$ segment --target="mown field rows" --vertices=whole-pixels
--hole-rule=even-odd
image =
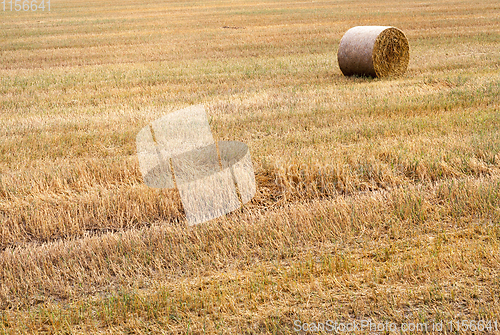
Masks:
[[[431,3],[397,0],[384,3],[250,1],[121,3],[69,1],[53,3],[50,12],[0,12],[0,333],[253,333],[294,333],[294,320],[305,322],[363,320],[397,323],[463,320],[487,320],[500,322],[500,225],[500,6],[495,0],[482,2],[441,0]],[[151,189],[143,184],[136,157],[135,136],[148,122],[177,109],[201,103],[206,106],[212,131],[218,140],[239,140],[249,145],[259,188],[252,202],[228,216],[188,229],[179,196],[176,190]],[[342,77],[335,56],[342,33],[354,25],[394,25],[406,32],[411,48],[410,67],[403,77],[380,79]]]

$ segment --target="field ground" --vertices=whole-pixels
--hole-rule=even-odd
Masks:
[[[64,1],[53,1],[50,12],[0,12],[0,334],[37,333],[293,334],[296,320],[311,322],[366,320],[404,324],[478,320],[500,322],[500,4],[497,0],[375,1],[209,1]],[[242,141],[250,147],[258,182],[257,196],[240,211],[192,228],[187,228],[179,196],[174,190],[154,190],[143,185],[135,152],[135,134],[150,121],[177,109],[200,103],[205,104],[216,139]],[[396,79],[343,78],[335,56],[342,33],[357,25],[393,25],[404,31],[410,41],[411,57],[408,73]]]

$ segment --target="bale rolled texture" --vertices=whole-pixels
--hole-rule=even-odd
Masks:
[[[404,33],[400,30],[394,27],[380,26],[358,26],[348,30],[341,39],[338,52],[338,60],[340,69],[345,76],[360,75],[375,77],[395,76],[403,74],[406,70],[409,62],[409,43]]]

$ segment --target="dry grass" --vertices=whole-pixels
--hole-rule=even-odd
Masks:
[[[312,321],[368,319],[398,323],[461,320],[500,320],[500,70],[500,6],[497,1],[439,1],[428,4],[402,0],[379,3],[324,2],[240,1],[210,2],[89,2],[68,0],[51,4],[52,12],[0,12],[0,333],[249,333],[293,333],[293,320]],[[143,184],[135,154],[135,136],[140,129],[163,114],[198,102],[207,105],[212,130],[218,140],[240,140],[250,147],[259,186],[255,199],[238,212],[193,228],[187,228],[179,196],[175,191],[150,189]],[[407,73],[396,79],[344,78],[338,67],[335,54],[343,32],[356,25],[393,25],[405,31],[413,51]]]

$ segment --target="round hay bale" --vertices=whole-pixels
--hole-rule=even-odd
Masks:
[[[409,43],[404,33],[400,30],[394,27],[380,26],[358,26],[348,30],[341,39],[338,52],[338,60],[340,69],[345,76],[355,75],[376,77],[395,76],[403,74],[406,70],[409,62]]]

